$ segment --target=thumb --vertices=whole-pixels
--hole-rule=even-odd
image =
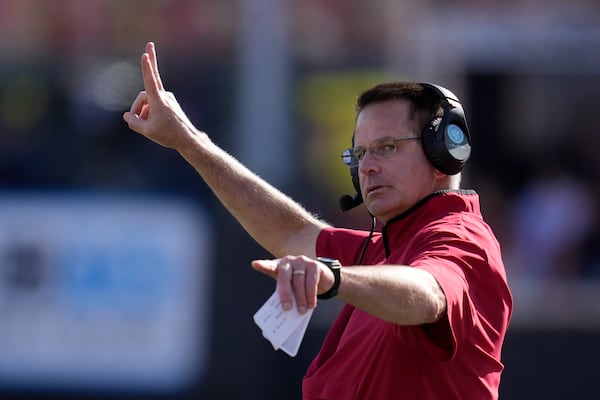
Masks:
[[[134,113],[128,111],[123,114],[123,118],[126,123],[127,123],[130,129],[136,132],[141,133],[143,129],[144,124],[146,121],[139,116]]]

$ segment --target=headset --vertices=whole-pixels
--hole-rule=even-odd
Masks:
[[[447,175],[454,175],[460,172],[471,155],[471,136],[467,124],[464,111],[457,96],[449,90],[439,85],[428,83],[418,83],[426,90],[430,90],[439,98],[443,113],[441,117],[433,118],[425,127],[421,136],[423,150],[429,162],[441,172]],[[350,168],[352,183],[357,192],[354,196],[345,195],[340,198],[340,207],[343,211],[347,211],[361,204],[363,200],[360,189],[357,165]]]

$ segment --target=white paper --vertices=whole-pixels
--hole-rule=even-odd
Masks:
[[[292,309],[288,311],[284,311],[282,307],[278,292],[275,291],[258,311],[254,314],[253,318],[256,324],[261,328],[263,336],[270,341],[275,350],[281,349],[292,357],[296,355],[306,331],[313,309],[309,309],[305,314],[299,314],[294,300]]]
[[[297,327],[285,341],[281,346],[281,350],[282,350],[292,357],[296,356],[305,333],[310,320],[310,315],[306,314],[312,314],[312,309],[305,314],[305,318],[302,319],[300,323]]]

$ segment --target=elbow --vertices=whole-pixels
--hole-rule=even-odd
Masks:
[[[446,297],[440,288],[431,296],[429,304],[429,309],[426,314],[427,322],[436,322],[440,320],[446,313],[447,304],[446,301]]]
[[[447,309],[447,303],[445,295],[441,289],[437,284],[428,297],[428,301],[426,301],[427,306],[424,311],[423,316],[424,323],[431,323],[439,321],[445,314]]]

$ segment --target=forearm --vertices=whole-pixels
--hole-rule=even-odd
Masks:
[[[419,269],[405,266],[362,266],[342,268],[341,283],[338,298],[372,315],[385,320],[402,325],[418,325],[437,321],[444,313],[446,309],[446,300],[443,292],[434,277],[427,272]]]
[[[149,41],[141,58],[141,67],[145,90],[139,93],[129,110],[122,115],[132,130],[163,146],[177,150],[198,172],[224,205],[242,225],[254,239],[273,255],[280,256],[287,254],[304,255],[314,257],[316,239],[320,231],[325,225],[285,195],[254,174],[232,157],[213,143],[205,133],[196,129],[181,108],[173,94],[165,90],[159,73],[154,44]]]
[[[319,232],[326,224],[316,218],[297,203],[256,175],[225,151],[217,146],[202,132],[187,127],[192,132],[185,136],[189,139],[184,143],[178,145],[176,149],[188,163],[194,167],[224,206],[259,244],[274,255],[278,257],[288,254],[301,254],[315,258],[315,242]]]

